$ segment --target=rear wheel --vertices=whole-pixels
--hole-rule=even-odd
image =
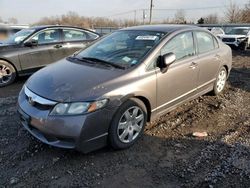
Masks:
[[[115,115],[110,127],[109,133],[109,137],[110,145],[115,149],[124,149],[129,147],[133,145],[139,138],[143,132],[146,122],[147,117],[146,108],[144,104],[139,100],[135,99],[129,99],[129,100],[122,104]]]
[[[16,72],[14,67],[9,63],[5,61],[1,60],[0,61],[0,87],[6,86],[14,82],[14,81],[16,77]]]
[[[216,95],[221,94],[224,89],[226,84],[227,76],[227,71],[225,67],[222,67],[219,72],[217,76],[216,80],[214,84],[213,94]]]

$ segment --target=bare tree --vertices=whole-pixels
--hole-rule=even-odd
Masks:
[[[83,17],[78,15],[77,13],[73,12],[67,12],[69,13],[59,16],[45,17],[38,21],[35,25],[57,25],[55,24],[64,25],[72,25],[82,27],[90,28],[91,24],[89,22],[88,18]]]
[[[242,20],[240,20],[244,23],[250,23],[250,0],[248,4],[247,3],[244,9],[242,11],[242,17],[241,15]]]
[[[87,18],[80,16],[76,13],[71,11],[66,14],[61,16],[61,23],[68,25],[76,25],[78,26],[90,28],[91,26],[91,24],[89,22],[88,18]]]
[[[216,14],[210,14],[205,17],[204,18],[204,23],[207,24],[217,24],[219,21],[218,15]]]
[[[178,24],[186,24],[187,22],[186,23],[186,18],[184,10],[180,9],[179,11],[178,9],[175,15],[174,22]]]
[[[16,18],[12,17],[8,19],[8,23],[15,24],[19,23],[18,22],[18,20]]]
[[[202,16],[201,18],[197,20],[197,24],[204,24],[205,22],[205,20]]]
[[[161,22],[159,23],[164,24],[169,24],[173,23],[173,20],[168,18],[166,18]]]
[[[96,17],[98,18],[92,18],[88,21],[90,22],[92,26],[99,27],[119,27],[121,23],[122,24],[124,23],[121,21],[117,21],[101,17]],[[132,23],[132,20],[131,21]]]
[[[231,23],[236,23],[241,22],[241,18],[243,17],[241,17],[242,13],[241,10],[237,4],[236,4],[231,0],[230,0],[230,4],[225,13],[225,18],[226,22]]]
[[[59,16],[45,17],[40,20],[36,23],[33,24],[36,25],[53,25],[57,24],[62,25],[70,25],[87,28],[100,27],[112,27],[127,26],[131,26],[135,24],[134,21],[130,20],[112,20],[107,18],[95,17],[91,18],[89,17],[79,16],[77,13],[73,12],[67,12],[69,13]],[[136,24],[140,24],[139,22],[137,23],[136,21]]]

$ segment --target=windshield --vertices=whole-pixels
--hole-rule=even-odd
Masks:
[[[225,34],[222,28],[214,28],[216,27],[212,28],[211,33],[213,33],[215,35],[220,35]]]
[[[236,29],[232,29],[229,33],[228,31],[228,34],[237,35],[247,35],[250,30],[250,29],[246,28],[234,28]]]
[[[97,42],[91,46],[80,52],[77,56],[79,58],[93,58],[119,65],[125,67],[129,67],[138,64],[149,51],[151,49],[158,44],[160,40],[166,33],[161,32],[149,31],[134,31],[117,31]]]
[[[16,33],[10,37],[5,41],[4,42],[8,44],[18,44],[20,43],[26,38],[33,33],[34,33],[35,30],[33,29],[24,29]]]

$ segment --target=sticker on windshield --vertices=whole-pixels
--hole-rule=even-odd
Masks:
[[[133,65],[137,64],[137,60],[133,60],[131,63],[131,65]]]
[[[138,36],[137,35],[136,40],[155,40],[159,37],[157,36],[153,36],[147,35],[149,36]]]
[[[132,59],[126,56],[121,59],[125,61],[126,62],[128,62]]]

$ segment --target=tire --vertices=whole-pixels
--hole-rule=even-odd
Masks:
[[[240,47],[241,50],[246,51],[248,47],[248,46],[247,42],[243,42]]]
[[[215,95],[218,95],[223,92],[224,89],[226,84],[227,76],[227,71],[225,67],[221,67],[217,76],[216,80],[214,84],[213,91],[212,93]]]
[[[125,149],[130,147],[139,139],[143,132],[147,119],[147,111],[145,106],[143,102],[138,99],[129,99],[120,106],[113,118],[109,131],[109,140],[110,146],[114,149],[118,150],[119,149]]]
[[[0,61],[0,87],[3,87],[9,85],[14,82],[15,79],[17,74],[16,75],[16,71],[14,67],[9,63],[5,61],[1,60]]]

